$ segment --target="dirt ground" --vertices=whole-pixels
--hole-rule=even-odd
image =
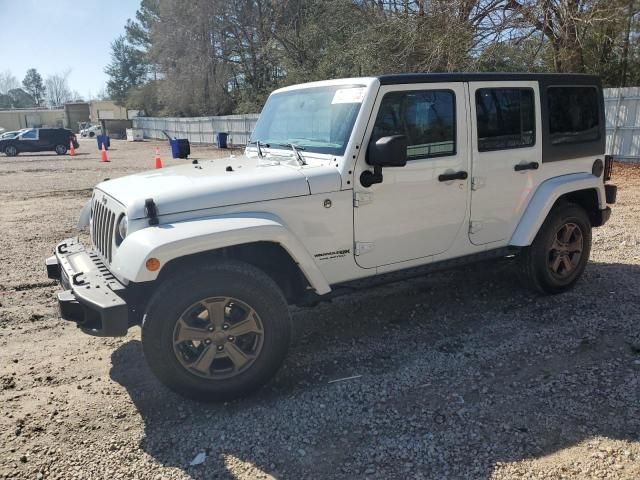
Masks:
[[[616,165],[613,180],[621,187],[610,223],[595,230],[591,262],[575,290],[559,296],[540,296],[518,286],[514,266],[508,261],[467,267],[344,297],[311,309],[294,309],[296,339],[284,366],[274,381],[253,397],[225,404],[209,405],[187,401],[165,390],[150,373],[142,354],[138,327],[122,339],[91,338],[57,317],[55,294],[60,288],[46,278],[44,260],[59,240],[76,235],[77,214],[97,181],[152,168],[156,144],[166,166],[185,162],[168,159],[167,143],[114,141],[109,163],[100,163],[94,140],[82,140],[76,157],[39,154],[0,158],[0,478],[23,479],[58,478],[162,479],[169,478],[468,478],[639,479],[640,470],[640,168]],[[224,154],[214,148],[194,148],[193,158],[215,158]],[[197,454],[205,455],[203,464],[190,466]]]

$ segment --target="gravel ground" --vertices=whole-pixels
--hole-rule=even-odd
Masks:
[[[153,378],[143,359],[138,328],[122,339],[91,338],[57,317],[54,299],[58,288],[45,277],[43,261],[57,241],[73,235],[79,210],[97,181],[151,168],[156,145],[162,145],[163,160],[170,165],[166,144],[113,142],[110,164],[99,163],[94,141],[84,140],[75,158],[43,154],[0,159],[0,457],[0,478],[137,478],[141,479],[224,478],[467,478],[640,479],[640,169],[616,164],[614,180],[621,188],[610,224],[595,230],[592,260],[576,290],[560,296],[540,296],[517,286],[514,267],[507,261],[453,270],[344,297],[314,308],[294,311],[296,341],[282,370],[271,384],[253,397],[225,404],[208,405],[187,401],[167,391]],[[214,149],[194,148],[193,159],[222,155]],[[199,456],[203,463],[190,465]]]

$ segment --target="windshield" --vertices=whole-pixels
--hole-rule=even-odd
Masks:
[[[262,147],[293,145],[307,152],[324,153],[334,155],[343,155],[365,93],[365,86],[338,85],[338,86],[307,88],[279,93],[271,95],[267,101],[251,137],[250,144],[260,140]]]

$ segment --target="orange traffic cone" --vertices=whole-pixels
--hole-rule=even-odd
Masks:
[[[104,143],[102,144],[101,155],[101,162],[109,162],[107,151],[106,151]]]
[[[71,139],[70,142],[70,147],[69,152],[70,156],[75,156],[75,148]]]
[[[156,169],[160,169],[163,168],[162,161],[161,162],[159,147],[156,147],[155,166]]]

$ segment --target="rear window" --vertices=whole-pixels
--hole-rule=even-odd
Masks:
[[[570,144],[597,141],[600,137],[599,101],[597,88],[588,86],[571,86],[567,87],[549,87],[547,91],[549,114],[549,125],[552,145]]]
[[[485,88],[476,90],[476,109],[478,136],[478,152],[528,147],[535,145],[535,118],[534,93],[532,89],[526,88]]]

